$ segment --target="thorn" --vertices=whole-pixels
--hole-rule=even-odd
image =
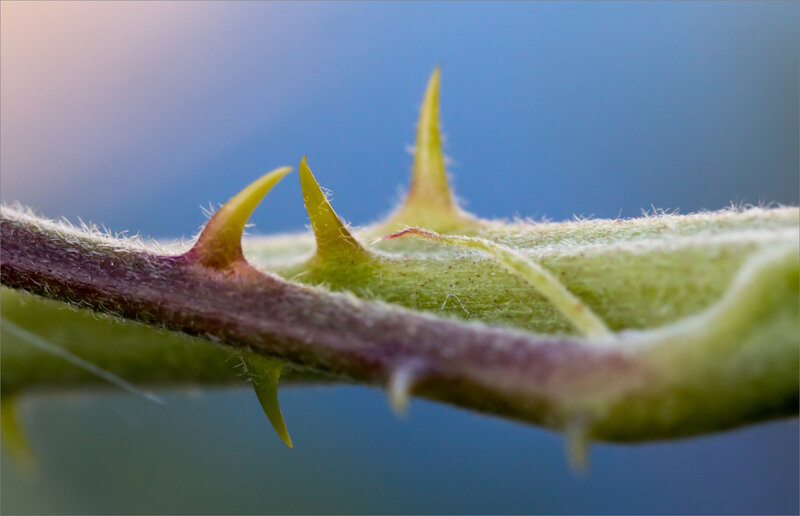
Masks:
[[[300,179],[304,201],[316,239],[317,247],[317,257],[326,258],[334,256],[364,257],[368,254],[358,241],[348,230],[336,214],[320,187],[307,164],[306,156],[302,157],[299,167]]]
[[[263,409],[274,429],[279,436],[289,448],[293,447],[292,441],[286,426],[280,409],[278,397],[278,383],[284,364],[280,360],[255,353],[250,353],[243,357],[258,399]]]
[[[287,174],[291,171],[291,167],[280,167],[266,174],[243,189],[220,208],[206,225],[196,243],[186,255],[195,259],[204,266],[217,269],[223,269],[238,261],[243,260],[241,245],[242,234],[247,221],[258,204],[269,191]]]
[[[418,361],[408,361],[403,363],[394,369],[390,376],[387,388],[388,397],[390,405],[394,413],[399,417],[405,416],[408,412],[410,395],[414,385],[419,379],[422,369]]]
[[[405,200],[384,226],[383,232],[405,226],[420,226],[433,228],[443,232],[476,225],[477,221],[470,215],[459,208],[449,185],[442,145],[439,102],[440,90],[440,68],[437,64],[430,77],[420,111],[417,127],[412,173],[411,185]]]
[[[440,209],[452,210],[456,205],[449,187],[445,166],[440,130],[440,110],[439,106],[440,88],[440,67],[436,66],[429,79],[418,120],[411,185],[408,195],[408,200],[415,201],[422,199],[429,201],[435,201]]]
[[[9,455],[22,472],[30,472],[36,467],[36,457],[32,449],[26,432],[20,420],[19,411],[19,402],[17,398],[11,395],[5,395],[0,400],[0,435],[2,439],[2,443]]]
[[[583,474],[588,471],[590,441],[588,437],[587,425],[584,419],[578,419],[569,423],[565,430],[565,435],[568,460],[571,467],[574,472]]]

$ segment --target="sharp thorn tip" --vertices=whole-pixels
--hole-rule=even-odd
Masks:
[[[250,353],[242,357],[246,364],[257,398],[275,431],[281,439],[289,448],[293,448],[293,444],[281,412],[278,397],[278,384],[284,363],[277,359],[254,353]]]
[[[228,267],[234,263],[244,259],[241,250],[241,239],[248,220],[252,213],[263,198],[282,178],[292,171],[291,167],[285,166],[273,170],[253,182],[233,197],[215,212],[202,231],[195,245],[186,255],[206,266],[220,269]]]

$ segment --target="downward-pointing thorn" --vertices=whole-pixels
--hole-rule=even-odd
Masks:
[[[31,471],[36,466],[36,458],[31,447],[24,428],[20,420],[18,400],[14,396],[6,395],[0,399],[0,436],[2,439],[2,443],[9,455],[23,473]]]
[[[568,459],[571,467],[575,472],[584,473],[588,470],[590,441],[588,437],[588,430],[586,421],[581,417],[567,424],[565,431],[565,435]]]
[[[415,383],[419,380],[423,368],[415,361],[406,361],[395,367],[390,376],[387,387],[389,403],[395,413],[399,417],[403,416],[408,412],[410,395]]]
[[[258,204],[271,189],[276,184],[287,174],[291,171],[291,167],[282,167],[271,171],[249,185],[233,197],[218,210],[205,226],[197,242],[187,255],[207,267],[223,269],[238,261],[243,260],[241,245],[242,234],[247,221]]]
[[[263,409],[275,431],[288,447],[293,448],[292,440],[286,427],[280,408],[278,397],[278,382],[284,365],[280,360],[254,353],[249,353],[243,357],[248,372],[258,399]]]

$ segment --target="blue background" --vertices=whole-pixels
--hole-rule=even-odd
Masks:
[[[68,216],[157,237],[191,236],[205,219],[198,206],[223,202],[260,174],[283,164],[295,165],[304,153],[321,183],[332,190],[336,211],[355,224],[365,224],[390,211],[407,182],[415,121],[427,77],[436,63],[442,64],[442,115],[457,193],[478,216],[565,219],[577,214],[607,217],[640,215],[642,209],[720,209],[733,202],[798,204],[798,69],[800,4],[796,2],[512,3],[131,3],[2,6],[2,200],[20,200],[48,216]],[[274,435],[250,391],[234,390],[198,395],[170,394],[166,408],[117,394],[37,400],[24,408],[43,463],[37,478],[23,480],[3,463],[4,512],[585,512],[797,513],[798,509],[798,425],[795,419],[686,441],[632,446],[596,445],[588,474],[570,472],[559,436],[538,429],[416,400],[406,421],[393,418],[380,391],[342,387],[283,389],[282,405],[296,448],[288,451]],[[282,182],[255,213],[251,233],[302,230],[307,221],[295,175]]]

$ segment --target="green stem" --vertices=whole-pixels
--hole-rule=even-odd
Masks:
[[[796,239],[766,247],[741,270],[723,298],[695,317],[656,330],[628,331],[613,335],[610,344],[597,349],[590,338],[539,335],[452,321],[288,282],[259,272],[240,261],[231,269],[212,269],[192,259],[192,255],[165,256],[92,234],[69,232],[47,222],[4,210],[2,220],[2,284],[106,313],[290,360],[294,369],[308,369],[352,381],[382,385],[401,385],[404,391],[462,406],[561,429],[580,421],[583,434],[598,439],[627,441],[674,437],[723,429],[753,421],[797,413],[798,249]],[[400,383],[396,374],[407,370],[414,363],[413,373]],[[119,376],[137,383],[135,367]],[[17,377],[16,390],[25,388],[25,378]],[[3,383],[6,390],[6,360],[3,356]]]

